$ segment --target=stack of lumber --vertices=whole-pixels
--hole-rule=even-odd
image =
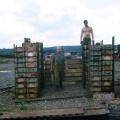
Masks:
[[[66,59],[68,60],[65,60],[64,73],[64,80],[63,84],[75,84],[79,82],[81,82],[82,78],[82,61],[79,59],[72,59],[74,60],[70,59]]]

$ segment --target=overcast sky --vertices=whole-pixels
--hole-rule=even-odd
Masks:
[[[120,13],[119,15],[120,9],[120,0],[0,0],[0,48],[12,48],[14,43],[15,44],[19,46],[20,46],[23,41],[24,41],[24,37],[32,38],[31,39],[32,42],[43,42],[44,46],[45,47],[63,45],[79,45],[80,41],[80,35],[81,29],[83,26],[83,19],[87,19],[89,23],[89,26],[93,27],[94,37],[95,35],[95,41],[98,42],[104,39],[104,43],[111,43],[111,39],[113,35],[116,37],[116,44],[120,44]]]

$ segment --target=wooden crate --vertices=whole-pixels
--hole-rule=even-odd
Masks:
[[[67,82],[76,81],[81,81],[82,79],[82,77],[64,77],[64,81],[69,81]]]
[[[71,60],[65,60],[65,65],[70,65],[73,64],[71,65],[76,64],[81,64],[83,62],[80,60],[73,60],[69,59]]]
[[[102,50],[102,54],[108,56],[112,56],[113,54],[113,50]]]
[[[28,50],[26,53],[25,51],[25,56],[28,57],[33,57],[37,56],[37,52],[33,51],[29,52]]]
[[[112,86],[112,81],[104,81],[106,82],[102,82],[102,86],[108,86],[108,87]]]
[[[37,62],[37,57],[27,57],[26,60],[26,62]]]
[[[25,63],[18,63],[20,64],[15,64],[15,68],[20,67],[18,68],[25,67]]]
[[[16,84],[16,89],[24,89],[26,87],[26,83],[18,83],[20,84]]]
[[[17,67],[16,70],[16,72],[21,72],[19,73],[23,72],[23,74],[26,70],[25,67],[21,68],[22,67]]]
[[[92,87],[101,87],[101,81],[97,81],[96,83],[96,81],[92,81]]]
[[[26,79],[25,81],[25,78],[16,78],[16,82],[19,83],[25,83]]]
[[[37,62],[32,62],[30,63],[26,63],[26,67],[37,67]]]
[[[108,75],[112,76],[112,71],[102,71],[102,75],[104,76],[108,76],[106,75],[110,76]]]
[[[36,83],[29,83],[28,81],[27,86],[27,88],[37,88],[38,87],[38,83],[34,82]]]
[[[78,72],[82,73],[82,69],[66,69],[65,68],[64,73],[78,73]]]
[[[16,50],[16,52],[24,52],[24,48],[22,47],[18,47],[14,50]]]
[[[24,88],[17,88],[16,91],[17,91],[17,95],[26,94],[26,89]]]
[[[112,71],[113,69],[112,65],[108,66],[103,66],[102,69],[104,71]]]
[[[67,65],[66,64],[65,69],[80,69],[81,67],[82,66],[77,64],[75,65]]]
[[[38,92],[38,88],[27,88],[27,92],[28,94],[32,93],[37,94]]]
[[[38,79],[36,78],[26,78],[26,82],[29,83],[37,83],[38,81]]]
[[[66,77],[71,77],[82,76],[82,73],[67,73],[63,75]]]
[[[101,76],[93,76],[92,78],[91,76],[91,81],[101,81]]]
[[[113,61],[102,61],[102,64],[103,66],[108,65],[112,65],[113,63]]]
[[[17,73],[16,71],[15,77],[18,78],[22,78],[26,76],[26,74],[24,73]]]
[[[29,93],[31,94],[27,94],[26,97],[29,99],[33,98],[37,98],[38,96],[38,94],[34,93]]]
[[[111,45],[103,45],[102,48],[104,50],[112,50],[113,48],[113,46]]]
[[[112,76],[102,76],[102,80],[105,81],[112,81]]]
[[[32,72],[34,73],[27,73],[26,72],[25,77],[30,77],[28,78],[33,77],[38,77],[40,75],[36,72]]]
[[[93,87],[89,90],[91,90],[91,92],[101,92],[101,87]]]
[[[21,99],[25,99],[26,98],[26,94],[16,94],[16,98]]]
[[[20,58],[24,57],[24,52],[19,53],[15,54],[16,57],[20,59]]]
[[[26,68],[26,72],[31,72],[32,73],[37,72],[37,68],[36,67],[32,68],[34,67],[30,68]]]
[[[107,60],[105,61],[110,60],[112,61],[113,60],[113,56],[112,55],[110,56],[103,55],[102,58],[102,60]]]
[[[15,63],[20,64],[24,64],[25,62],[25,58],[19,57],[21,58],[16,58],[15,61]]]

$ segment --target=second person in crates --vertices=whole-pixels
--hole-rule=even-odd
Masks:
[[[61,46],[57,47],[56,46],[56,51],[54,55],[52,56],[51,69],[52,73],[53,71],[54,77],[54,83],[56,87],[57,90],[61,89],[63,86],[62,81],[63,83],[64,71],[64,55],[63,50]]]

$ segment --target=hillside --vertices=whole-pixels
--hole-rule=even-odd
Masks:
[[[14,57],[14,50],[12,49],[7,49],[3,48],[5,49],[0,49],[0,56],[3,57]],[[80,46],[63,46],[64,53],[65,52],[80,52]],[[55,47],[45,47],[43,50],[44,54],[47,55],[52,53],[55,52]]]

